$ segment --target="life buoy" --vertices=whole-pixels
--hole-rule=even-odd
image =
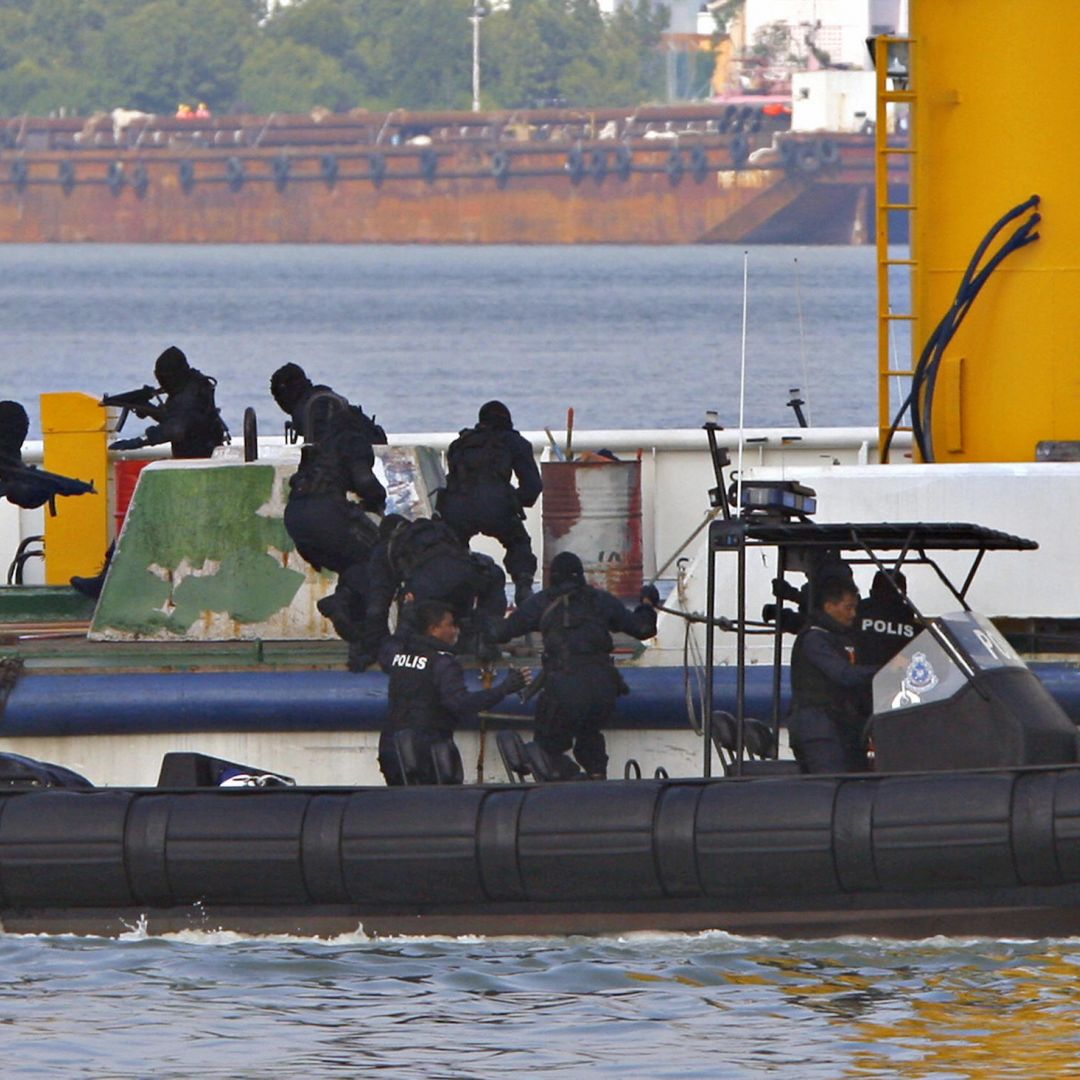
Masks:
[[[840,149],[837,143],[831,139],[823,139],[817,145],[817,156],[822,166],[826,168],[833,168],[839,166],[841,159]]]
[[[625,145],[620,145],[616,151],[616,172],[620,180],[624,181],[628,180],[633,168],[633,155],[629,146]]]
[[[328,188],[333,188],[337,181],[339,173],[339,164],[337,156],[331,153],[327,153],[320,156],[320,173]]]
[[[180,162],[178,169],[178,174],[182,190],[186,193],[190,193],[195,185],[195,170],[194,163],[189,160],[184,160]]]
[[[420,172],[423,179],[429,183],[433,182],[437,174],[439,161],[437,152],[430,147],[426,147],[421,151],[419,163]]]
[[[285,192],[290,178],[291,168],[291,160],[286,154],[282,153],[275,158],[272,165],[275,188],[280,192]]]
[[[246,180],[244,165],[243,161],[237,156],[230,156],[226,162],[226,176],[230,190],[237,192],[241,190]]]
[[[750,154],[750,148],[748,140],[743,135],[739,134],[734,137],[731,142],[729,147],[729,151],[733,167],[736,169],[741,169],[745,167],[748,161]]]
[[[605,151],[599,148],[595,148],[590,152],[589,167],[589,172],[597,184],[602,184],[607,174],[608,169],[607,164],[607,156]]]
[[[505,187],[510,173],[510,161],[508,153],[503,150],[497,150],[492,157],[491,170],[499,188]]]
[[[669,181],[673,186],[679,184],[682,178],[685,168],[681,151],[678,147],[673,147],[669,152],[665,167]]]
[[[145,196],[149,186],[149,179],[147,167],[144,163],[139,162],[133,167],[130,183],[137,197],[141,199]]]
[[[697,144],[691,149],[691,171],[694,181],[699,184],[704,182],[707,177],[709,170],[708,156],[704,146]]]
[[[11,182],[17,192],[22,193],[27,185],[28,168],[26,160],[20,158],[11,162],[10,170]]]
[[[377,188],[381,185],[386,175],[387,168],[385,155],[381,153],[375,153],[370,155],[368,160],[369,168],[369,174],[373,185]]]
[[[122,190],[125,182],[123,162],[115,161],[109,164],[106,176],[106,182],[112,195],[117,197]]]
[[[585,175],[585,165],[583,152],[580,147],[573,147],[568,154],[565,167],[568,174],[573,185],[579,184]]]

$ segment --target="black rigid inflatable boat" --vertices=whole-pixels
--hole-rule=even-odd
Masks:
[[[955,614],[931,620],[874,681],[875,772],[843,776],[799,775],[789,761],[746,759],[748,717],[705,715],[703,778],[385,788],[300,788],[254,770],[196,755],[167,755],[157,789],[92,789],[79,777],[22,760],[0,764],[0,923],[5,931],[68,931],[117,935],[140,925],[152,933],[194,928],[324,936],[345,932],[535,934],[710,929],[805,937],[851,934],[1039,936],[1080,934],[1080,779],[1076,727],[988,620],[969,611],[964,599],[969,573]],[[782,574],[816,548],[839,550],[880,566],[880,551],[897,551],[904,566],[933,562],[936,550],[970,551],[977,565],[986,550],[1031,548],[1031,541],[967,525],[822,525],[756,512],[713,522],[709,562],[735,551],[744,569],[748,548],[776,545]],[[744,574],[740,574],[737,620],[716,620],[723,631],[746,632]],[[715,742],[734,752],[714,779]],[[784,618],[775,618],[778,663]],[[779,725],[779,677],[773,723]]]

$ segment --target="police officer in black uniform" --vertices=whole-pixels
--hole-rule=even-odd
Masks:
[[[655,636],[658,593],[653,585],[643,587],[640,604],[631,612],[611,593],[586,585],[582,560],[571,552],[561,552],[551,561],[550,587],[532,596],[491,631],[495,640],[503,642],[539,629],[543,640],[543,683],[536,718],[535,742],[549,755],[560,779],[580,775],[565,753],[573,747],[573,756],[591,779],[605,779],[608,759],[602,728],[612,720],[618,696],[629,691],[612,661],[612,632],[622,632],[642,640]]]
[[[859,594],[854,585],[839,578],[833,578],[823,583],[818,599],[820,604],[810,614],[808,622],[799,633],[793,647],[791,663],[792,709],[789,718],[789,731],[793,749],[804,770],[811,773],[839,773],[865,771],[869,762],[863,740],[863,729],[867,715],[865,706],[866,692],[878,668],[855,663],[854,625]]]
[[[462,430],[447,451],[448,474],[447,485],[438,503],[439,513],[466,545],[478,533],[495,538],[506,550],[504,565],[515,586],[515,602],[519,607],[531,595],[537,564],[524,523],[524,509],[535,504],[542,491],[542,482],[530,443],[514,429],[509,409],[500,401],[489,401],[480,408],[476,427]],[[517,487],[510,482],[515,476]]]
[[[439,601],[428,600],[415,605],[409,626],[385,642],[379,654],[379,661],[390,677],[388,722],[380,738],[378,756],[380,768],[389,786],[404,784],[394,744],[394,733],[405,728],[412,731],[423,783],[435,783],[436,779],[431,759],[431,746],[439,740],[452,739],[454,729],[461,723],[473,719],[478,712],[491,708],[506,696],[525,687],[529,674],[513,669],[492,689],[471,692],[466,689],[463,670],[454,653],[459,631],[449,606]]]
[[[300,555],[317,570],[332,570],[339,576],[335,593],[319,601],[319,610],[331,620],[338,634],[350,644],[350,660],[360,649],[359,641],[364,618],[368,560],[378,534],[378,525],[369,515],[382,515],[387,492],[374,473],[374,451],[363,424],[348,403],[334,395],[324,400],[316,422],[306,432],[298,470],[290,479],[290,490],[283,522]],[[359,496],[359,501],[350,500],[349,493]]]
[[[156,421],[139,437],[116,440],[109,446],[110,450],[128,450],[170,442],[173,458],[186,459],[211,457],[214,449],[227,441],[228,432],[215,401],[216,380],[191,367],[184,353],[174,345],[160,353],[155,363],[155,378],[166,396],[163,405],[139,405],[131,408],[139,418],[150,418]]]
[[[307,437],[309,426],[314,430],[335,406],[344,406],[352,410],[358,426],[373,445],[386,445],[387,439],[385,431],[373,418],[366,415],[360,407],[350,405],[345,398],[324,384],[313,384],[302,367],[290,362],[276,369],[271,377],[270,388],[275,401],[283,411],[289,414],[292,430],[302,439]]]
[[[379,528],[379,540],[372,551],[368,567],[368,582],[363,640],[364,654],[351,658],[352,670],[360,670],[372,663],[388,633],[388,616],[393,599],[410,596],[413,601],[438,600],[449,606],[460,629],[469,631],[468,646],[459,651],[477,652],[480,630],[490,618],[501,619],[505,612],[505,575],[489,556],[470,551],[444,522],[425,518],[409,521],[399,514],[385,516]]]
[[[906,577],[900,570],[886,571],[879,570],[874,577],[868,597],[859,601],[856,618],[856,655],[859,663],[879,668],[890,660],[917,635],[920,628],[917,616],[906,600]]]

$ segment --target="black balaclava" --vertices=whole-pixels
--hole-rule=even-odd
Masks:
[[[155,376],[160,387],[167,393],[172,393],[181,386],[190,370],[186,356],[177,346],[170,346],[160,354],[155,363]]]
[[[510,429],[513,425],[510,411],[502,402],[495,400],[485,403],[479,410],[478,419],[479,423],[489,427],[501,429]]]
[[[567,584],[584,585],[585,581],[584,568],[581,560],[576,554],[569,552],[561,552],[554,557],[550,566],[550,580],[553,587],[562,586]]]
[[[290,362],[278,368],[273,374],[270,381],[271,393],[275,401],[284,412],[291,413],[305,394],[313,385],[303,369],[299,365]]]
[[[0,449],[9,453],[18,452],[21,448],[28,432],[29,425],[28,416],[23,406],[15,401],[5,400],[0,402]]]

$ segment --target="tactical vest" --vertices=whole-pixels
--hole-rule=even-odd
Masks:
[[[543,612],[539,625],[543,640],[545,665],[556,669],[568,667],[578,663],[609,662],[613,643],[600,602],[601,592],[589,586],[579,586],[554,598]]]
[[[229,441],[229,433],[215,401],[216,380],[195,369],[190,369],[188,381],[194,388],[193,398],[195,403],[190,423],[182,437],[172,441],[173,457],[184,459],[210,457],[214,449]]]
[[[444,730],[446,721],[440,702],[438,690],[434,675],[435,661],[441,651],[435,642],[416,636],[411,636],[404,641],[390,664],[389,703],[389,726],[394,730],[409,728],[437,731]]]
[[[854,695],[850,688],[841,687],[831,680],[817,667],[804,658],[802,644],[809,634],[828,634],[831,647],[842,656],[846,653],[845,646],[849,640],[812,623],[799,632],[793,647],[790,672],[793,701],[800,708],[817,708],[824,709],[837,720],[844,721],[855,718],[857,711],[853,701]]]
[[[391,567],[401,580],[406,580],[420,567],[435,557],[442,555],[463,556],[467,554],[454,532],[444,523],[427,519],[420,519],[401,528],[392,536],[387,545],[387,558]]]
[[[479,425],[473,429],[464,429],[448,449],[448,491],[468,490],[479,483],[499,481],[509,484],[513,474],[513,456],[506,430]]]

